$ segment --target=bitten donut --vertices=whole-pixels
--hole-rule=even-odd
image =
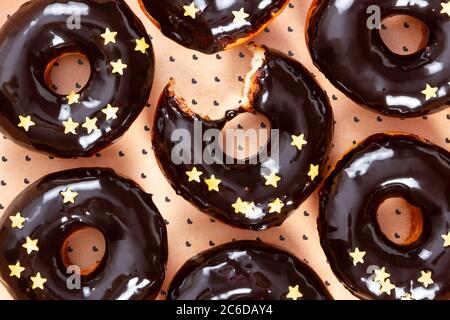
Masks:
[[[260,32],[278,15],[282,12],[289,2],[288,0],[267,0],[263,2],[256,0],[232,0],[225,3],[221,0],[208,0],[204,1],[194,0],[139,0],[140,5],[150,19],[162,32],[167,37],[188,48],[209,54],[225,50],[245,42]]]
[[[179,194],[207,213],[237,227],[260,230],[280,225],[295,208],[308,197],[320,182],[331,142],[333,127],[333,117],[328,98],[307,70],[298,62],[277,51],[271,50],[264,47],[252,46],[254,53],[253,68],[247,76],[243,101],[239,109],[227,112],[222,119],[212,120],[194,113],[186,104],[183,99],[175,94],[172,80],[166,88],[161,97],[156,110],[153,131],[153,143],[155,154],[162,171]],[[196,130],[200,124],[205,135],[212,133],[219,133],[229,121],[244,112],[259,113],[265,115],[271,122],[272,134],[277,133],[278,140],[271,135],[271,142],[266,145],[265,150],[241,163],[235,161],[216,148],[217,153],[210,149],[212,144],[209,140],[200,138],[189,145],[187,150],[179,151],[180,143],[173,133],[183,133],[182,140],[196,139]],[[213,154],[212,159],[201,158],[206,154]],[[216,143],[220,136],[213,136]],[[200,154],[197,146],[201,145]]]
[[[314,0],[308,16],[307,26],[307,43],[314,63],[334,85],[356,102],[372,110],[389,116],[406,117],[419,116],[442,109],[450,99],[450,8],[440,1],[357,0],[359,1]],[[430,32],[428,43],[424,49],[414,54],[403,56],[394,53],[387,48],[382,39],[377,28],[369,28],[370,18],[370,8],[375,6],[379,9],[383,18],[399,14],[405,14],[415,17],[426,24]]]
[[[187,261],[176,274],[170,285],[167,296],[168,300],[301,300],[328,300],[332,299],[322,282],[313,270],[293,255],[279,248],[257,241],[250,241],[246,240],[228,243],[205,251]]]
[[[152,46],[144,27],[123,0],[81,0],[77,1],[63,0],[35,0],[26,3],[13,15],[9,18],[0,31],[0,128],[6,135],[17,143],[33,149],[63,157],[89,156],[104,148],[120,137],[131,125],[138,116],[148,100],[154,76],[154,59]],[[84,88],[78,93],[73,92],[66,96],[58,95],[47,84],[46,78],[58,58],[71,53],[83,54],[87,57],[91,65],[90,79]]]
[[[337,163],[336,167],[326,180],[320,193],[320,212],[318,222],[321,243],[331,267],[336,275],[353,294],[364,299],[450,299],[450,293],[450,153],[439,147],[407,135],[378,134],[370,137],[347,154]],[[383,234],[376,218],[377,208],[384,200],[395,197],[402,197],[419,210],[417,216],[412,215],[412,233],[403,244],[394,244]]]
[[[153,299],[158,294],[164,278],[168,252],[166,230],[165,224],[152,200],[152,196],[146,193],[134,182],[119,176],[112,169],[88,168],[81,168],[54,173],[42,178],[31,185],[20,194],[6,210],[0,223],[0,274],[2,282],[13,297],[17,299],[36,299],[40,300],[55,299]],[[106,242],[105,256],[90,269],[78,270],[81,276],[79,288],[68,286],[74,265],[70,261],[70,254],[74,249],[67,245],[70,237],[87,228],[94,228],[102,233]],[[87,251],[78,254],[88,255]]]

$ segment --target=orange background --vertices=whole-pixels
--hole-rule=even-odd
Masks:
[[[169,77],[177,79],[177,91],[189,101],[196,100],[193,109],[218,118],[227,110],[238,106],[243,83],[238,80],[239,76],[244,77],[249,68],[251,55],[244,46],[214,55],[208,56],[184,48],[164,37],[149,21],[139,7],[136,0],[126,0],[136,14],[145,24],[149,33],[152,37],[156,55],[156,76],[149,105],[121,140],[90,159],[64,160],[56,159],[23,149],[0,137],[0,216],[16,195],[29,184],[46,174],[65,169],[86,166],[112,167],[118,172],[135,180],[148,192],[153,194],[155,203],[168,223],[169,255],[166,280],[162,290],[166,290],[170,280],[176,271],[188,258],[209,247],[236,239],[260,239],[287,249],[309,264],[318,274],[336,299],[350,299],[354,298],[332,274],[319,243],[316,227],[316,220],[318,208],[317,191],[280,227],[261,232],[254,232],[236,229],[219,222],[215,222],[177,195],[166,181],[158,167],[151,149],[150,135],[154,109],[158,98]],[[387,118],[360,108],[334,88],[312,64],[304,41],[304,24],[310,1],[297,1],[293,0],[283,13],[255,41],[283,51],[298,59],[313,73],[329,96],[333,107],[336,121],[334,144],[331,155],[330,164],[334,163],[342,154],[356,143],[373,133],[388,131],[400,131],[417,134],[449,150],[450,146],[450,113],[448,109],[428,117],[404,120]],[[25,0],[13,0],[0,2],[0,25],[4,22],[9,14],[13,14]],[[405,217],[388,213],[390,229],[386,233],[398,232],[402,237],[402,221]],[[0,285],[0,298],[9,299],[6,290]]]

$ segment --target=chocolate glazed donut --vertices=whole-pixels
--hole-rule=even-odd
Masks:
[[[296,300],[332,300],[330,295],[315,272],[305,264],[301,262],[293,255],[279,248],[257,241],[250,241],[246,240],[228,243],[205,251],[187,261],[176,274],[170,285],[167,296],[168,300]]]
[[[4,213],[0,229],[0,271],[1,279],[12,296],[17,299],[153,299],[158,294],[164,278],[168,252],[166,230],[165,224],[150,195],[146,193],[134,182],[119,176],[112,169],[88,168],[80,168],[54,173],[42,178],[31,185],[16,198]],[[66,239],[75,232],[87,227],[92,227],[100,230],[106,240],[106,252],[104,258],[94,271],[86,275],[81,274],[81,288],[69,289],[67,283],[68,277],[72,275],[64,261],[65,254],[62,250]]]
[[[166,87],[161,97],[155,114],[153,134],[153,144],[156,157],[163,172],[175,190],[187,200],[209,214],[237,227],[260,230],[281,224],[294,209],[309,196],[320,182],[330,146],[333,128],[333,116],[328,99],[314,79],[300,63],[279,52],[262,47],[253,46],[254,56],[253,69],[247,76],[243,102],[238,110],[227,112],[224,118],[217,120],[203,118],[191,111],[182,98],[177,96],[173,90],[173,81]],[[174,132],[184,131],[183,138],[194,140],[199,123],[204,133],[208,133],[211,129],[219,132],[231,119],[244,112],[261,113],[270,120],[272,128],[278,130],[278,143],[268,143],[264,152],[249,158],[243,163],[231,160],[225,154],[226,161],[204,161],[202,150],[208,153],[211,142],[201,138],[197,142],[203,146],[199,156],[196,140],[191,143],[188,150],[178,156],[179,139],[173,136]],[[224,155],[220,149],[217,153]]]
[[[143,25],[123,0],[34,0],[23,5],[5,24],[0,31],[0,129],[15,142],[27,147],[62,157],[89,156],[109,145],[126,131],[138,116],[147,102],[152,84],[154,72],[154,58],[150,40]],[[57,58],[72,53],[79,53],[85,55],[91,63],[91,74],[88,83],[78,94],[73,92],[67,96],[58,95],[49,88],[46,81],[50,68],[55,62]]]
[[[370,137],[346,155],[337,164],[335,169],[325,181],[320,194],[320,212],[318,223],[321,243],[335,274],[353,294],[364,299],[450,299],[450,196],[450,153],[442,148],[419,140],[413,136],[378,134]],[[415,207],[420,208],[421,217],[412,219],[413,228],[415,235],[405,244],[394,244],[381,231],[376,218],[377,207],[385,200],[393,197],[402,197]]]
[[[138,0],[143,10],[154,24],[160,29],[165,36],[188,48],[209,54],[225,50],[245,42],[260,32],[278,15],[282,12],[289,2],[288,0],[272,0],[264,1],[264,6],[260,0],[233,0],[229,1],[217,0],[196,1],[190,0]]]
[[[450,10],[444,11],[440,1],[357,0],[359,1],[314,0],[308,16],[307,43],[315,65],[325,74],[329,81],[357,103],[377,112],[390,116],[405,117],[419,116],[442,109],[450,99]],[[381,38],[378,28],[370,29],[367,25],[370,16],[367,12],[368,8],[374,5],[379,7],[383,18],[399,14],[411,15],[427,24],[430,33],[427,46],[417,53],[405,56],[397,55],[388,49]]]

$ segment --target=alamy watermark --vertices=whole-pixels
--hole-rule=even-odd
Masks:
[[[81,29],[81,17],[89,15],[89,9],[88,5],[82,3],[70,1],[66,4],[57,3],[50,5],[45,9],[44,13],[50,15],[64,16],[63,15],[67,16],[66,21],[66,25],[69,30],[77,30]]]
[[[68,276],[66,281],[66,285],[69,290],[80,290],[81,288],[81,270],[79,266],[75,265],[69,265],[66,270],[66,273],[70,276]]]
[[[366,24],[368,29],[371,30],[380,30],[382,25],[381,22],[382,18],[381,14],[381,10],[380,6],[374,5],[370,5],[372,6],[368,6],[366,12],[369,16],[367,19]]]
[[[367,27],[370,31],[376,29],[380,30],[382,25],[382,21],[381,8],[377,5],[371,5],[367,8],[366,12],[369,16],[366,22]]]
[[[262,163],[268,161],[279,163],[279,142],[280,138],[278,129],[230,129],[220,130],[211,128],[204,130],[201,122],[195,122],[193,132],[186,129],[177,129],[172,132],[171,141],[175,144],[171,152],[171,159],[174,164],[204,164],[208,165],[217,164],[253,164]],[[261,140],[268,143],[261,148],[257,154],[248,157],[246,149],[242,146],[257,146]],[[230,156],[225,150],[234,150],[234,156]]]

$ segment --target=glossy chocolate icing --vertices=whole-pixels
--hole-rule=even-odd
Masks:
[[[320,212],[318,223],[321,242],[331,267],[336,275],[353,294],[364,299],[399,299],[410,293],[412,299],[450,299],[450,247],[445,248],[443,236],[450,232],[450,199],[449,195],[450,173],[450,153],[442,148],[419,140],[413,136],[378,134],[370,137],[344,156],[326,180],[320,193]],[[390,197],[402,197],[414,206],[420,208],[424,221],[423,232],[415,242],[405,246],[392,243],[382,233],[376,219],[376,211],[381,202]],[[373,271],[384,267],[390,275],[390,281],[395,287],[389,294],[380,292],[380,285],[374,280]],[[366,252],[363,263],[353,264],[349,252],[356,248]],[[418,282],[422,271],[431,272],[434,283],[427,285]]]
[[[188,0],[138,0],[142,8],[161,31],[166,36],[184,46],[204,53],[211,54],[224,50],[250,39],[268,25],[274,17],[281,13],[289,1],[285,0],[272,0],[264,1],[263,7],[260,0],[233,0],[229,1],[217,0],[196,1]],[[239,11],[243,8],[249,16],[244,23],[234,21],[233,11]],[[193,1],[198,11],[194,18],[184,15],[185,11],[183,7],[191,4]]]
[[[9,138],[26,147],[63,157],[90,156],[109,145],[127,130],[140,113],[148,100],[153,80],[154,70],[154,56],[150,40],[144,27],[124,1],[118,0],[35,0],[25,4],[13,15],[7,21],[0,31],[0,128]],[[80,93],[79,103],[68,105],[68,99],[53,92],[47,85],[44,78],[45,69],[51,60],[66,53],[81,52],[90,60],[92,70],[89,81]],[[100,130],[96,130],[89,134],[81,126],[87,117],[98,117],[97,126]],[[19,115],[30,116],[35,124],[27,132],[22,128],[18,127]],[[63,122],[71,118],[80,124],[75,134],[65,134]],[[104,46],[104,40],[101,36],[107,28],[117,33],[116,42]],[[100,111],[108,105],[119,108],[116,119],[105,120],[105,114]],[[123,72],[123,76],[112,72],[111,62],[119,59],[128,66]],[[149,46],[145,54],[135,51],[136,40],[143,38]],[[76,15],[80,16],[80,29],[69,29],[68,24]]]
[[[88,168],[81,168],[54,173],[40,179],[24,190],[7,209],[0,224],[0,271],[1,279],[12,296],[18,299],[153,299],[158,294],[164,278],[168,253],[166,228],[163,220],[152,200],[152,196],[146,193],[134,182],[119,176],[112,169]],[[67,274],[61,257],[60,249],[66,237],[74,231],[87,226],[96,228],[102,232],[106,239],[106,254],[101,265],[90,275],[81,277],[81,289],[68,289],[66,282],[71,273]],[[43,289],[32,289],[30,279],[38,272],[47,280]],[[39,252],[34,251],[29,254],[22,246],[27,236],[38,241]],[[18,212],[26,219],[22,229],[12,228],[10,217]],[[78,193],[74,203],[63,203],[63,196],[59,193],[69,188]],[[18,260],[25,269],[19,279],[10,275],[9,265],[14,265]]]
[[[300,63],[277,51],[261,47],[265,60],[251,81],[255,90],[249,94],[250,106],[241,106],[237,111],[228,111],[223,119],[215,120],[205,119],[189,110],[182,100],[174,94],[170,85],[164,90],[156,110],[153,129],[153,143],[155,154],[161,169],[177,193],[207,213],[237,227],[260,230],[279,225],[283,222],[294,209],[310,195],[320,182],[330,146],[333,130],[333,114],[327,97],[311,75]],[[202,123],[203,132],[209,129],[221,130],[231,119],[244,112],[257,112],[263,114],[270,120],[272,129],[279,129],[279,164],[274,161],[270,143],[267,147],[266,158],[258,157],[253,163],[248,158],[245,164],[227,162],[208,164],[202,159],[189,159],[201,164],[191,164],[187,161],[176,165],[172,160],[172,151],[179,141],[172,141],[172,133],[177,129],[183,129],[195,138],[194,129],[195,124]],[[247,218],[245,214],[237,213],[232,206],[239,196],[243,201],[254,202],[258,217]],[[291,144],[292,136],[303,133],[309,143],[300,151]],[[203,179],[213,175],[221,181],[219,192],[209,190]],[[272,171],[282,178],[276,188],[265,185],[264,175],[268,175]],[[194,168],[202,172],[201,183],[189,182],[185,174]],[[268,207],[277,197],[285,204],[280,213],[269,213]],[[312,181],[308,174],[311,164],[319,165],[319,175]],[[189,152],[192,156],[197,154],[194,141]],[[202,150],[205,150],[209,142],[202,141]]]
[[[441,12],[441,1],[405,1],[389,0],[375,1],[369,0],[347,1],[328,0],[314,0],[309,15],[307,34],[307,43],[312,57],[315,64],[335,86],[356,102],[372,110],[389,116],[406,117],[419,116],[442,109],[450,98],[450,20],[448,15]],[[371,14],[365,13],[371,4],[380,7],[382,18],[398,14],[406,14],[421,20],[428,26],[430,33],[428,44],[423,50],[408,56],[397,55],[388,49],[381,38],[378,29],[370,30],[366,24]],[[429,99],[422,93],[427,83],[438,89],[436,97]]]
[[[309,300],[332,300],[331,296],[313,270],[293,255],[279,248],[257,241],[244,240],[228,243],[205,251],[187,261],[176,274],[170,285],[167,296],[168,300],[280,300],[289,299],[289,287],[297,286],[303,296],[298,299]]]

